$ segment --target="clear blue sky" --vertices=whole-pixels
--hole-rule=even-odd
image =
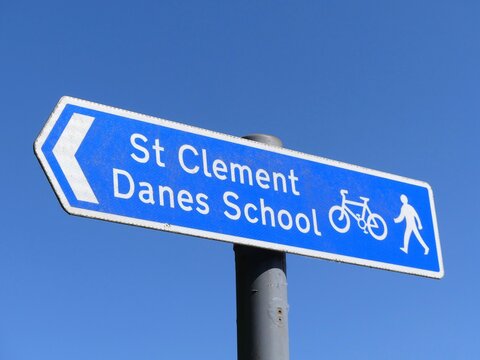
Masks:
[[[480,358],[478,331],[480,295],[479,274],[480,234],[477,227],[480,211],[478,145],[480,134],[480,4],[476,1],[135,1],[4,1],[0,3],[0,100],[3,129],[0,133],[1,192],[0,283],[0,360],[167,359],[235,359],[236,350],[234,254],[230,244],[70,216],[62,210],[33,153],[32,144],[61,95],[68,95],[238,136],[256,132],[273,134],[282,139],[287,148],[430,182],[434,190],[446,273],[440,281],[293,255],[288,256],[291,359],[467,359]]]

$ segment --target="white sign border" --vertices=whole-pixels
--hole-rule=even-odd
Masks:
[[[73,215],[159,230],[217,240],[232,243],[257,247],[340,262],[405,273],[438,279],[444,276],[443,261],[432,189],[428,183],[421,181],[358,166],[349,164],[270,145],[183,124],[88,101],[64,95],[59,101],[36,140],[34,144],[34,151],[52,186],[62,206],[66,212]],[[165,223],[161,223],[78,208],[70,205],[57,179],[41,149],[54,126],[67,104],[79,106],[161,126],[247,146],[306,160],[388,179],[423,187],[428,190],[433,222],[433,226],[439,265],[439,271],[437,272],[353,257],[329,253],[242,237],[178,226]]]

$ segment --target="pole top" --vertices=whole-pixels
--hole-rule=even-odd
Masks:
[[[250,135],[243,136],[243,138],[263,143],[270,145],[279,147],[283,147],[283,144],[281,140],[277,137],[272,135],[264,134],[248,134]]]

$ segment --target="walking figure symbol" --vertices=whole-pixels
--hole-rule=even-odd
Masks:
[[[402,205],[399,216],[394,219],[395,223],[399,223],[405,219],[406,224],[406,228],[404,236],[404,244],[400,249],[408,255],[409,242],[413,231],[417,239],[424,249],[424,255],[427,255],[429,252],[429,248],[421,236],[418,230],[422,230],[422,225],[418,214],[414,208],[408,203],[408,199],[406,195],[403,194],[399,197],[403,205]]]

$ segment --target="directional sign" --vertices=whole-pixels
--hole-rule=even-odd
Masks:
[[[432,191],[426,183],[222,134],[73,98],[62,97],[35,143],[35,152],[64,209],[71,214],[298,254],[436,278],[441,278],[444,272]]]

